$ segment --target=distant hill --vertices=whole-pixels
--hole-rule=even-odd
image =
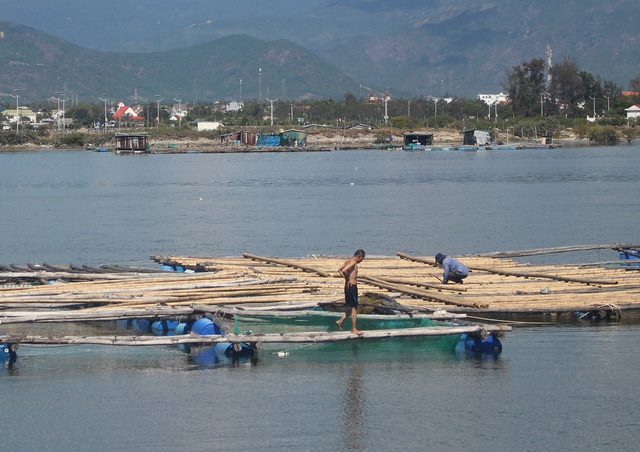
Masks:
[[[191,0],[186,4],[168,0],[145,0],[106,3],[96,0],[67,0],[62,4],[51,2],[9,2],[3,6],[3,18],[54,34],[84,47],[106,51],[157,52],[189,47],[239,34],[251,36],[267,43],[288,42],[322,58],[324,62],[357,82],[378,92],[389,90],[394,97],[449,94],[472,97],[479,92],[499,92],[507,69],[533,58],[546,58],[548,49],[552,51],[553,61],[559,62],[566,56],[576,60],[582,69],[626,87],[630,79],[640,75],[640,33],[637,26],[640,16],[637,0],[564,0],[508,0],[479,2],[475,0],[313,0],[302,2],[291,0],[272,0],[268,2],[226,2],[222,0]],[[276,81],[267,82],[273,91]],[[287,87],[294,81],[284,80]]]
[[[20,89],[20,96],[27,100],[46,99],[63,93],[70,98],[96,101],[104,93],[113,100],[131,100],[137,94],[139,102],[153,100],[155,95],[171,98],[181,98],[185,101],[243,99],[258,98],[261,91],[263,98],[343,97],[345,92],[357,88],[357,83],[307,50],[286,40],[268,42],[244,35],[235,35],[181,49],[144,53],[107,52],[86,49],[34,29],[6,22],[0,22],[0,92],[2,98],[15,89]]]
[[[619,0],[608,2],[596,0],[539,1],[515,0],[485,2],[455,0],[451,1],[425,1],[422,5],[414,4],[413,15],[407,8],[403,23],[376,27],[371,33],[352,38],[347,46],[337,42],[330,50],[319,53],[357,80],[367,80],[391,90],[401,88],[415,95],[426,93],[436,95],[446,94],[473,97],[479,92],[499,92],[507,70],[533,58],[547,58],[547,50],[551,50],[553,62],[560,62],[565,56],[575,59],[582,69],[626,87],[630,79],[640,74],[640,32],[637,25],[640,15],[637,0]],[[354,0],[348,3],[364,6],[372,2]]]

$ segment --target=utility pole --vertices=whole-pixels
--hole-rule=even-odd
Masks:
[[[100,97],[98,99],[104,102],[104,122],[103,127],[105,132],[106,132],[107,122],[107,104],[108,100],[106,96],[106,92],[101,95],[104,96],[104,99]]]
[[[181,99],[178,99],[174,98],[174,102],[175,101],[179,102],[179,109],[178,113],[179,121],[179,127],[181,127],[182,110],[181,105]]]
[[[386,126],[388,119],[387,103],[388,105],[389,96],[385,95],[384,104],[385,109],[384,112],[384,122]]]
[[[155,95],[156,99],[157,108],[156,127],[157,132],[159,129],[159,125],[160,115],[159,117],[160,111],[159,106],[161,101],[164,99],[159,97],[161,96],[159,95]]]
[[[55,94],[61,95],[62,109],[62,125],[63,133],[66,128],[66,125],[65,116],[66,114],[66,108],[65,103],[70,99],[65,97],[66,96],[64,92],[58,92]]]
[[[16,113],[17,117],[16,126],[16,132],[20,131],[19,130],[20,117],[19,108],[19,97],[18,91],[20,91],[20,89],[14,89],[15,94],[10,94],[10,96],[16,99]]]
[[[62,92],[56,92],[57,98],[53,97],[53,101],[54,100],[58,101],[58,109],[60,112],[60,102],[62,102],[62,120],[60,120],[59,115],[59,111],[58,114],[58,130],[60,131],[61,125],[63,129],[65,126],[64,121],[65,123],[65,103],[70,99],[66,98],[65,99],[65,94]]]
[[[273,118],[274,110],[273,103],[277,101],[278,99],[271,100],[269,99],[264,99],[267,100],[269,103],[270,101],[270,125],[272,126],[274,125]]]

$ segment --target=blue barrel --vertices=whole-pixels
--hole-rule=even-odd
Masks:
[[[147,332],[150,330],[151,326],[151,322],[147,319],[134,319],[132,323],[132,329],[137,332]]]
[[[241,344],[240,351],[236,352],[232,343],[219,343],[212,346],[195,348],[190,351],[191,358],[195,364],[206,366],[217,365],[231,365],[238,362],[242,363],[249,359],[254,354],[254,350],[246,344]]]
[[[116,321],[116,327],[119,329],[131,329],[135,333],[140,334],[145,333],[150,331],[151,327],[151,322],[147,319],[128,319],[126,320],[120,320]]]
[[[490,334],[487,339],[483,339],[477,336],[470,344],[471,351],[478,353],[491,353],[498,354],[502,352],[502,346],[501,342],[494,334]]]
[[[252,356],[254,353],[254,349],[245,343],[238,343],[235,348],[233,343],[226,342],[222,343],[218,343],[214,345],[217,355],[223,355],[227,357],[241,357]]]
[[[200,318],[194,322],[191,331],[197,334],[202,335],[218,335],[223,333],[218,326],[214,322],[207,318]]]
[[[191,330],[192,322],[184,323],[180,323],[179,322],[175,329],[175,334],[178,335],[189,334]]]
[[[14,361],[17,357],[16,351],[19,346],[16,344],[0,343],[0,361],[4,362],[5,361]]]
[[[179,322],[176,320],[163,319],[155,321],[151,324],[151,329],[154,334],[161,336],[173,335],[176,334],[176,327],[178,326]]]

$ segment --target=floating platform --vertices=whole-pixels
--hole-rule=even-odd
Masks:
[[[107,266],[0,265],[0,323],[7,310],[60,309],[76,306],[84,308],[137,309],[158,305],[176,308],[202,304],[214,306],[253,306],[296,309],[305,309],[326,304],[340,304],[343,300],[343,280],[337,271],[347,256],[309,256],[301,258],[282,258],[245,253],[240,257],[190,256],[151,256],[151,260],[170,268],[183,268],[185,272],[163,271],[159,268]],[[417,256],[399,252],[394,256],[368,256],[359,267],[359,291],[386,294],[411,309],[423,312],[432,312],[443,309],[453,312],[479,313],[556,312],[588,311],[603,306],[614,305],[620,310],[640,310],[640,259],[613,259],[622,250],[638,249],[638,245],[613,244],[477,254],[457,257],[467,265],[471,272],[463,284],[441,284],[442,269],[435,267],[433,256]],[[612,260],[592,263],[535,265],[512,260],[522,256],[608,248],[612,249]]]
[[[100,343],[118,345],[163,345],[179,343],[213,343],[219,340],[212,336],[203,341],[190,336],[155,338],[129,336],[111,332],[100,337],[37,336],[39,324],[115,321],[125,319],[172,319],[206,315],[210,313],[258,313],[315,309],[342,309],[344,279],[336,272],[348,256],[309,256],[301,258],[283,258],[245,253],[239,257],[191,256],[151,256],[151,260],[165,268],[185,270],[178,272],[145,267],[50,265],[0,265],[0,343]],[[563,314],[575,321],[620,319],[624,312],[640,311],[640,259],[636,259],[637,245],[612,244],[579,246],[456,256],[470,268],[470,274],[463,284],[441,284],[442,269],[435,267],[433,256],[417,256],[399,252],[394,256],[368,256],[359,266],[359,287],[363,313],[381,308],[369,300],[377,296],[393,300],[383,310],[405,315],[447,313],[471,319],[499,320],[504,324],[514,316],[535,314],[548,321],[560,321]],[[259,342],[320,341],[430,335],[439,330],[405,328],[400,330],[366,331],[362,337],[346,332],[318,332],[304,336],[267,335]],[[611,248],[613,260],[593,263],[534,265],[513,260],[525,256],[590,250]],[[456,328],[472,328],[462,333],[475,334],[477,328],[490,332],[504,330],[500,325],[466,325]],[[257,337],[224,336],[219,342],[258,342]],[[29,324],[29,337],[24,334],[23,324]],[[614,260],[619,255],[627,258]]]
[[[15,356],[17,344],[193,345],[209,346],[221,343],[224,349],[257,348],[260,343],[337,343],[353,340],[384,340],[388,338],[473,337],[493,337],[511,329],[509,323],[530,315],[547,322],[621,320],[624,312],[640,312],[640,258],[637,245],[612,244],[562,247],[456,256],[470,268],[470,274],[463,284],[441,284],[442,269],[435,267],[433,256],[417,256],[399,252],[393,256],[368,256],[359,266],[358,282],[363,323],[368,312],[382,312],[396,319],[424,315],[451,322],[448,326],[408,326],[366,330],[361,336],[345,331],[285,331],[250,334],[227,330],[224,335],[195,333],[155,336],[148,332],[138,335],[113,329],[114,321],[144,319],[149,323],[164,319],[193,319],[213,316],[255,315],[280,315],[295,316],[311,309],[343,309],[343,278],[336,272],[348,256],[309,256],[301,258],[283,258],[245,253],[236,257],[150,256],[156,268],[144,267],[65,265],[0,265],[0,338],[7,355]],[[594,250],[611,250],[612,260],[592,263],[535,265],[514,260],[525,256]],[[80,334],[71,326],[77,321],[89,326]],[[326,313],[327,322],[334,326],[336,314]],[[384,305],[373,301],[380,298],[390,301]]]

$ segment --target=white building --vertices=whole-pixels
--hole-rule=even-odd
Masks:
[[[243,108],[244,104],[241,102],[235,101],[231,101],[224,106],[224,110],[228,112],[235,112],[239,111]]]
[[[640,104],[636,104],[626,109],[625,110],[627,117],[627,119],[635,119],[640,117]]]
[[[21,123],[27,120],[30,122],[37,122],[37,114],[28,108],[26,107],[20,107],[18,115],[18,110],[12,109],[7,109],[2,112],[6,120],[10,123],[14,123],[18,122],[19,117]]]
[[[502,103],[503,104],[508,102],[508,98],[507,94],[501,92],[497,94],[487,94],[479,93],[477,97],[478,99],[483,101],[488,105],[493,105]]]
[[[197,123],[197,130],[200,131],[213,131],[218,130],[224,125],[220,122],[206,121],[200,121],[198,122]]]

